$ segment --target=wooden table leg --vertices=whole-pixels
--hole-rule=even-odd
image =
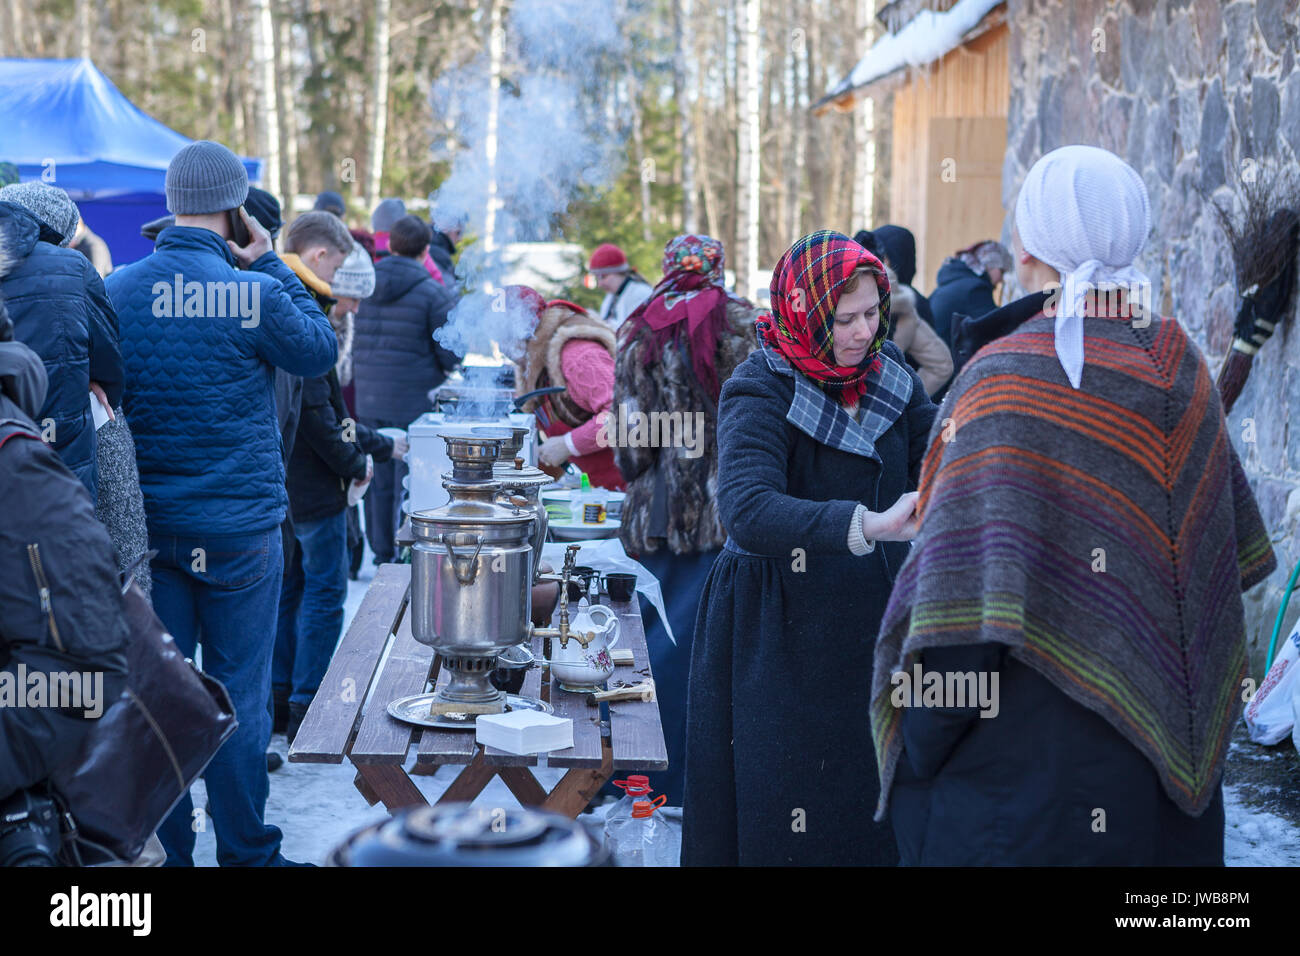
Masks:
[[[358,784],[358,789],[373,805],[372,794],[382,801],[390,813],[407,806],[427,805],[427,800],[400,765],[378,764],[356,764],[360,781],[367,789]]]
[[[540,807],[544,804],[548,796],[544,788],[527,767],[502,767],[498,769],[498,774],[514,796],[525,806]]]
[[[542,804],[542,808],[562,814],[575,820],[613,773],[611,741],[605,736],[602,740],[602,765],[595,769],[570,769]]]
[[[457,802],[469,803],[477,797],[498,772],[499,768],[488,765],[481,746],[470,764],[466,766],[436,802],[438,804]]]

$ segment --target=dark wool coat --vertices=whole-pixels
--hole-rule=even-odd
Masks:
[[[965,263],[955,258],[948,258],[938,272],[936,288],[929,297],[935,331],[948,345],[952,345],[951,320],[954,313],[960,313],[972,317],[982,316],[998,308],[994,296],[994,286],[987,274],[977,274]]]
[[[924,671],[999,673],[997,717],[981,718],[978,708],[908,708],[902,717],[904,752],[893,783],[890,811],[903,864],[973,866],[1003,865],[1222,866],[1224,842],[1224,811],[1221,786],[1200,818],[1186,815],[1169,799],[1152,764],[1102,717],[1065,696],[1038,672],[1008,655],[1006,645],[992,643],[928,649],[920,657]]]
[[[53,421],[52,446],[87,488],[93,500],[97,493],[96,437],[89,398],[90,381],[101,384],[112,407],[122,402],[124,371],[118,341],[118,319],[106,293],[104,283],[87,258],[74,250],[58,247],[57,238],[26,210],[12,203],[0,202],[0,245],[7,248],[8,265],[0,273],[0,295],[5,298],[15,337],[41,356],[50,383],[44,405],[33,418],[44,431],[47,419]]]
[[[847,547],[850,522],[858,503],[879,512],[916,487],[928,433],[936,410],[914,372],[910,404],[875,444],[879,462],[819,443],[787,421],[795,383],[770,369],[762,353],[754,353],[724,385],[720,406],[718,499],[721,519],[734,544],[754,555],[724,550],[712,568],[700,609],[690,674],[683,865],[894,864],[899,860],[890,828],[871,821],[879,786],[870,735],[869,696],[874,641],[894,578],[909,551],[907,542],[877,543],[873,552],[858,558]],[[898,347],[886,341],[883,351],[906,368]]]
[[[687,349],[667,346],[659,360],[647,365],[643,356],[650,330],[644,328],[621,338],[616,368],[613,417],[623,405],[628,411],[704,413],[704,436],[696,436],[702,455],[689,459],[680,449],[615,447],[615,459],[628,485],[622,518],[621,539],[627,551],[637,554],[651,553],[665,547],[680,555],[718,549],[727,538],[718,511],[717,411],[712,400],[698,384]],[[759,312],[747,302],[728,300],[727,308],[729,331],[719,342],[716,364],[719,382],[724,384],[757,346],[754,322]],[[662,497],[666,536],[655,537],[651,535],[656,493]]]
[[[354,322],[353,363],[357,415],[362,418],[400,423],[404,427],[432,407],[427,392],[443,383],[448,373],[456,368],[460,358],[434,341],[433,333],[445,324],[454,301],[449,292],[431,277],[418,260],[389,254],[375,264],[376,284],[374,294],[361,303]]]

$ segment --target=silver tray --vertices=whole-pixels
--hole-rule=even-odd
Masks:
[[[435,694],[430,692],[398,699],[390,703],[387,708],[389,715],[402,722],[437,729],[470,730],[475,728],[477,715],[468,715],[460,719],[447,714],[434,716],[429,712]],[[536,698],[510,694],[506,701],[506,711],[519,710],[539,711],[548,714],[553,713],[553,707],[548,703]]]

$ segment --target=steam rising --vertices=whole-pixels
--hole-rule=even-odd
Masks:
[[[461,253],[457,270],[466,292],[435,337],[440,344],[459,353],[492,353],[494,342],[508,355],[518,355],[536,320],[531,310],[499,288],[510,266],[500,253],[505,243],[553,239],[559,219],[582,188],[603,188],[612,181],[623,161],[623,134],[612,126],[605,111],[607,77],[627,53],[613,0],[515,0],[505,25],[505,58],[499,102],[495,250],[488,255],[481,238]],[[452,173],[431,198],[434,226],[442,229],[467,219],[467,232],[483,234],[490,175],[486,147],[490,65],[486,51],[467,66],[451,70],[435,82],[431,96],[434,108],[457,133],[458,142],[435,143],[434,154],[452,157]]]

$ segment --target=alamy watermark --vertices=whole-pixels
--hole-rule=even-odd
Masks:
[[[155,282],[151,290],[154,296],[152,311],[155,317],[166,318],[192,317],[197,318],[240,318],[242,328],[255,328],[260,324],[261,284],[246,280],[212,281],[185,281],[180,273],[174,275],[172,283],[162,280]]]
[[[950,708],[979,707],[981,718],[995,718],[1000,711],[999,696],[1000,672],[948,671],[926,671],[918,661],[910,672],[898,671],[891,675],[890,682],[893,688],[889,699],[895,707]]]
[[[672,448],[683,449],[685,458],[694,459],[702,457],[706,423],[705,412],[660,411],[644,412],[629,407],[622,403],[604,419],[596,438],[601,447],[636,448]]]
[[[0,708],[49,708],[74,711],[81,710],[85,718],[96,719],[104,713],[103,671],[60,671],[28,670],[25,663],[20,662],[13,670],[0,670]]]

